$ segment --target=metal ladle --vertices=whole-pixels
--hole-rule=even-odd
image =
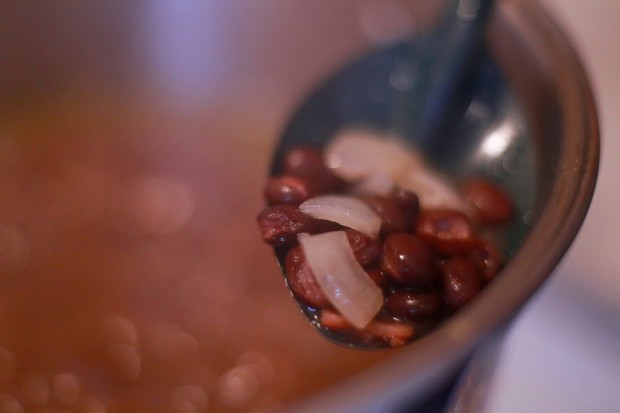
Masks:
[[[527,232],[529,215],[534,201],[535,185],[532,166],[533,156],[528,144],[528,135],[521,112],[508,90],[502,75],[487,55],[484,46],[483,35],[494,5],[495,0],[460,0],[452,2],[434,29],[427,33],[389,47],[377,50],[347,66],[316,89],[302,104],[292,117],[275,152],[271,173],[279,176],[282,158],[287,151],[296,146],[324,146],[339,129],[349,126],[365,126],[396,133],[424,152],[430,163],[450,176],[490,175],[515,197],[519,216],[508,230],[503,251],[508,257],[516,250]],[[351,348],[368,348],[366,344],[354,340],[348,335],[330,331],[321,326],[315,310],[298,302],[309,321],[328,339]],[[278,258],[284,272],[284,255],[279,253]]]

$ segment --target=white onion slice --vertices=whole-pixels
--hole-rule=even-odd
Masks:
[[[360,196],[388,196],[393,190],[395,186],[394,180],[386,175],[382,174],[374,174],[376,175],[371,175],[364,178],[358,182],[352,187],[351,192]]]
[[[317,282],[333,306],[356,328],[362,329],[370,323],[383,305],[383,296],[382,291],[372,280],[356,260],[351,247],[344,231],[336,231],[315,235],[299,234],[298,238],[309,266],[316,278]]]
[[[354,197],[341,195],[322,195],[307,200],[299,206],[301,212],[314,218],[332,221],[356,230],[365,234],[374,239],[377,238],[381,224],[381,219],[377,213],[359,199]]]
[[[401,175],[410,168],[422,162],[420,157],[417,153],[394,137],[389,136],[382,133],[364,129],[345,129],[337,134],[326,147],[324,157],[326,165],[338,176],[350,182],[356,181],[367,176],[381,174],[394,179]]]
[[[423,209],[454,209],[469,215],[470,212],[466,204],[453,186],[443,177],[436,172],[426,167],[413,168],[406,174],[402,176],[398,183],[402,188],[413,192],[417,194],[419,198],[420,204]]]

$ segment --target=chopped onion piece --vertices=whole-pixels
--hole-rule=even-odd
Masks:
[[[396,138],[383,133],[362,129],[345,129],[337,134],[326,147],[324,157],[326,165],[338,176],[348,181],[353,182],[368,176],[380,174],[396,179],[413,166],[422,163],[421,158],[417,153]]]
[[[391,347],[398,347],[402,346],[414,336],[415,330],[413,326],[405,323],[392,321],[375,321],[370,323],[365,330],[370,334],[376,337],[381,337],[389,343]]]
[[[298,238],[310,268],[314,274],[317,282],[333,306],[356,328],[362,329],[370,323],[383,305],[383,296],[382,291],[370,278],[357,261],[344,231],[336,231],[315,235],[299,234]]]
[[[420,204],[423,209],[454,209],[470,215],[470,211],[466,204],[453,186],[451,186],[447,180],[436,172],[431,170],[427,167],[420,167],[412,169],[397,182],[402,188],[413,192],[417,194],[419,198]]]
[[[376,175],[371,175],[364,178],[353,186],[352,191],[354,194],[362,196],[388,196],[393,190],[395,186],[394,180],[386,175],[382,174],[374,174]]]
[[[332,310],[326,309],[322,309],[319,320],[322,326],[329,329],[333,331],[341,331],[346,330],[351,328],[352,326],[344,317],[337,313]]]
[[[399,347],[407,343],[415,335],[415,328],[411,325],[407,323],[389,320],[373,320],[362,331],[373,337],[379,338],[385,341],[392,347]],[[341,315],[329,309],[322,309],[320,316],[320,322],[322,326],[333,331],[344,331],[352,327],[350,323]]]
[[[299,208],[303,213],[317,219],[329,220],[335,222],[363,233],[374,239],[377,238],[381,224],[381,219],[376,212],[357,198],[349,196],[337,195],[322,195],[310,199],[301,204]]]

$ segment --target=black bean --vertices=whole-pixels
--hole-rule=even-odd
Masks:
[[[441,255],[446,256],[468,252],[475,244],[474,232],[469,218],[464,214],[458,211],[450,210],[435,210],[433,211],[423,211],[419,216],[416,222],[416,233],[418,237],[431,246],[434,252]]]
[[[488,243],[483,241],[478,241],[472,250],[468,253],[468,257],[479,269],[487,282],[491,281],[496,275],[501,268],[504,262],[504,259],[501,253],[495,247]]]
[[[483,286],[481,274],[475,264],[469,260],[463,257],[453,257],[442,262],[442,280],[445,302],[451,309],[456,310],[468,303],[479,293]]]
[[[420,207],[419,198],[415,193],[401,188],[397,188],[392,195],[393,197],[399,205],[404,216],[408,228],[410,223],[416,219],[420,211]]]
[[[345,232],[350,245],[357,260],[362,266],[367,266],[373,263],[378,256],[381,248],[380,242],[372,239],[361,232],[351,229],[347,229]]]
[[[323,308],[331,306],[323,291],[318,284],[314,275],[307,263],[302,247],[298,246],[291,249],[286,256],[285,265],[285,270],[286,276],[290,289],[298,300],[309,306],[317,308]]]
[[[364,201],[369,206],[379,215],[382,221],[381,226],[381,234],[385,235],[396,232],[405,232],[407,224],[403,213],[397,201],[392,198],[377,196],[366,197]]]
[[[415,236],[407,234],[390,234],[383,243],[380,261],[381,268],[385,271],[390,278],[400,285],[416,287],[422,287],[430,285],[438,280],[438,273],[436,260],[432,253],[426,245]]]
[[[374,282],[377,286],[383,289],[387,286],[388,281],[386,273],[383,271],[378,267],[374,267],[370,269],[367,272],[369,276]]]
[[[304,179],[316,194],[320,194],[328,192],[340,191],[346,187],[346,182],[333,174],[325,164],[322,157],[322,153],[317,148],[303,147],[299,147],[293,149],[286,154],[284,158],[282,167],[285,174],[297,177]]]
[[[385,303],[385,308],[389,314],[395,317],[406,319],[412,321],[434,318],[441,316],[443,312],[444,301],[441,295],[433,293],[423,293],[406,290],[402,290],[394,292],[387,296]]]
[[[276,205],[278,206],[266,207],[259,215],[257,220],[262,233],[263,241],[277,247],[285,247],[297,244],[297,234],[304,232],[314,232],[317,227],[317,221],[301,212],[297,207],[290,205]]]
[[[290,176],[282,176],[280,177],[274,177],[269,180],[266,186],[264,194],[268,204],[271,205],[285,204],[298,205],[313,196],[310,186],[301,178]]]
[[[465,198],[474,209],[476,219],[480,224],[495,225],[508,222],[514,217],[514,208],[513,203],[510,198],[502,189],[490,182],[482,179],[473,179],[464,185],[462,191]]]

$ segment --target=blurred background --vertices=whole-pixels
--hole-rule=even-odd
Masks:
[[[387,353],[356,353],[328,344],[307,325],[283,286],[270,249],[260,243],[254,217],[262,206],[261,193],[272,147],[294,106],[318,81],[357,55],[428,26],[443,2],[404,0],[237,0],[52,2],[0,0],[0,413],[69,411],[84,412],[220,412],[273,410],[388,357]],[[615,114],[620,108],[619,56],[612,40],[620,37],[620,6],[614,1],[542,0],[568,31],[586,63],[598,100],[603,140],[600,178],[592,207],[580,235],[556,273],[519,316],[507,334],[484,398],[487,412],[614,412],[620,403],[620,332],[619,226],[614,214],[620,202],[617,189],[620,122]]]

